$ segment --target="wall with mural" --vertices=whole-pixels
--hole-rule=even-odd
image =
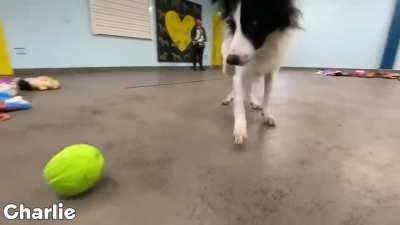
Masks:
[[[158,62],[156,35],[155,0],[151,0],[151,9],[153,16],[153,40],[139,40],[139,39],[92,35],[90,21],[88,0],[71,0],[65,1],[43,0],[38,1],[26,0],[0,0],[0,18],[4,23],[10,53],[14,68],[58,68],[81,67],[120,67],[143,66],[188,66],[188,63]],[[212,36],[212,16],[214,9],[210,0],[193,0],[191,1],[202,5],[202,16],[204,25],[210,37]],[[211,47],[209,42],[205,50],[204,59],[205,65],[209,65],[211,61]]]
[[[71,0],[65,1],[43,0],[39,1],[27,0],[0,0],[0,18],[3,22],[12,63],[15,68],[47,68],[80,67],[149,66],[189,65],[185,63],[159,62],[156,35],[156,29],[155,0],[152,0],[152,10],[154,21],[153,40],[142,40],[127,38],[96,36],[91,34],[88,0]],[[332,1],[298,0],[303,11],[304,29],[299,35],[292,48],[288,61],[284,66],[305,67],[339,67],[362,68],[379,68],[393,11],[396,0],[379,1],[375,0],[340,0]],[[191,0],[202,5],[202,17],[209,39],[205,53],[205,63],[210,65],[212,54],[212,43],[211,38],[213,34],[212,20],[214,12],[214,8],[209,0]],[[397,57],[397,68],[400,68],[400,57]]]
[[[195,19],[201,19],[201,13],[202,9],[201,5],[185,0],[156,0],[156,16],[157,30],[158,62],[191,62],[191,32],[195,25]]]

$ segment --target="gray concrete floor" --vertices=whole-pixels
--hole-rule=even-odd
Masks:
[[[0,124],[0,196],[2,205],[8,202],[24,203],[28,206],[47,206],[59,201],[77,209],[78,217],[72,224],[200,225],[400,225],[400,116],[399,109],[400,81],[323,77],[306,70],[283,70],[274,88],[272,103],[279,126],[273,130],[262,127],[260,114],[251,110],[248,115],[250,140],[244,148],[234,147],[232,136],[232,108],[220,106],[220,102],[230,89],[230,82],[217,71],[195,72],[179,70],[140,70],[121,72],[59,75],[64,89],[57,91],[23,93],[35,105],[31,111],[13,113],[14,119]],[[107,163],[104,179],[91,193],[76,199],[61,200],[48,188],[41,175],[43,167],[48,159],[63,147],[74,143],[90,143],[102,149]],[[208,79],[213,81],[166,86],[127,89],[126,87],[189,80]],[[67,221],[55,222],[32,221],[28,224],[67,224]],[[2,219],[1,224],[26,224],[21,221],[6,221]]]

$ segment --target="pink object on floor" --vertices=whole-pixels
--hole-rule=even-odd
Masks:
[[[11,119],[11,116],[9,114],[5,113],[0,113],[0,122],[6,121]]]

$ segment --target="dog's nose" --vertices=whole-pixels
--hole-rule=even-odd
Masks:
[[[226,61],[228,64],[233,65],[240,65],[240,57],[237,55],[228,55]]]

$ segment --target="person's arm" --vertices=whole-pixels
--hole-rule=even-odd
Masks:
[[[204,36],[204,42],[207,42],[207,35],[204,27],[202,27],[203,32]]]
[[[195,42],[196,34],[196,28],[194,27],[191,32],[192,43],[193,42]]]
[[[196,29],[196,34],[195,41],[198,42],[200,41],[201,37],[201,33],[199,29]]]

